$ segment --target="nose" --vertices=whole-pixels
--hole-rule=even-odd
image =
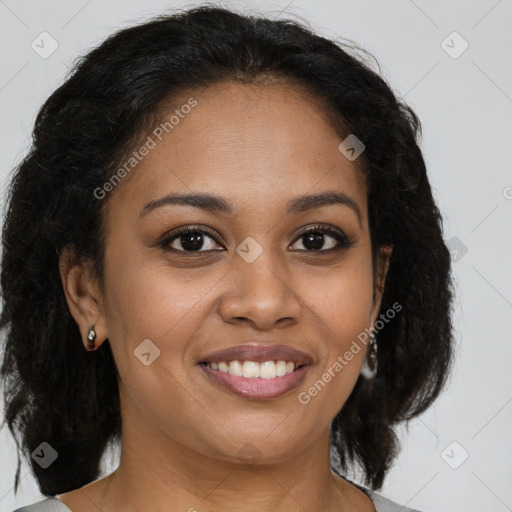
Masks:
[[[254,328],[260,330],[268,330],[298,323],[303,310],[303,306],[294,288],[294,284],[291,272],[273,258],[270,250],[263,252],[254,262],[248,263],[241,258],[236,257],[229,275],[227,290],[221,298],[219,305],[219,314],[225,322],[233,324],[249,323]]]

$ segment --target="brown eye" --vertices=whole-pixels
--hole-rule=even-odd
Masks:
[[[314,251],[323,252],[329,252],[348,248],[353,244],[343,232],[334,229],[330,227],[315,226],[302,231],[299,235],[294,245],[299,241],[302,240],[303,249],[295,249],[297,250],[310,252]]]
[[[219,245],[219,244],[212,232],[203,228],[185,227],[166,236],[164,240],[159,244],[163,249],[186,253],[201,252],[216,250],[215,245]]]

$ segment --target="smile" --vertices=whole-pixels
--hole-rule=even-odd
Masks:
[[[271,360],[262,362],[231,360],[233,361],[206,362],[198,365],[213,383],[238,396],[250,399],[268,399],[277,398],[286,394],[298,386],[302,381],[311,367],[311,364],[298,364],[291,361],[280,360],[276,361]]]

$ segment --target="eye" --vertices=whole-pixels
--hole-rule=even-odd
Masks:
[[[347,237],[341,230],[328,226],[316,225],[300,232],[298,237],[294,245],[299,241],[303,239],[302,243],[305,248],[297,250],[311,252],[315,251],[324,252],[338,251],[348,248],[355,243]],[[327,242],[328,247],[326,249],[323,245]]]
[[[194,226],[187,226],[176,231],[169,233],[159,245],[166,250],[171,250],[179,252],[191,253],[198,252],[205,252],[215,250],[215,245],[219,245],[219,244],[213,231],[207,228]]]
[[[186,226],[175,231],[168,233],[158,245],[163,249],[177,252],[188,253],[201,253],[212,251],[224,250],[223,246],[219,249],[214,247],[220,245],[214,231],[204,227],[196,226]],[[294,248],[299,251],[324,253],[346,249],[355,244],[342,231],[330,226],[315,225],[301,231],[296,239],[294,245],[301,241],[304,248]]]

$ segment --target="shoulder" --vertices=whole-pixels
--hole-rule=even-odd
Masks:
[[[48,498],[34,504],[19,508],[12,512],[70,512],[69,508],[56,498]]]
[[[376,512],[420,512],[420,511],[403,506],[400,505],[378,494],[371,490],[366,490],[367,493],[372,500],[375,506]]]
[[[357,489],[369,498],[372,502],[376,512],[420,512],[420,511],[400,505],[370,489],[362,485],[350,480],[334,469],[334,473],[349,485],[352,489]]]

